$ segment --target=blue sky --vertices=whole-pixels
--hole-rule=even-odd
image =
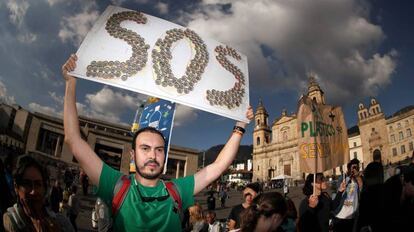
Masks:
[[[235,48],[246,55],[249,62],[250,102],[255,109],[261,97],[269,114],[269,122],[280,116],[283,108],[295,113],[299,96],[306,91],[308,72],[315,72],[329,104],[342,105],[349,128],[357,123],[356,106],[361,102],[367,105],[371,97],[376,97],[387,116],[407,105],[413,104],[414,42],[413,33],[414,17],[412,13],[414,2],[401,0],[392,1],[380,0],[371,1],[355,0],[292,0],[220,1],[216,0],[186,1],[114,0],[110,1],[54,0],[0,0],[0,100],[9,103],[16,103],[30,110],[61,116],[63,105],[64,83],[59,69],[70,54],[75,52],[85,35],[102,12],[110,4],[144,12],[190,28],[203,36],[209,37]],[[78,109],[81,115],[129,125],[133,118],[137,103],[146,96],[84,80],[78,82]],[[178,106],[171,143],[201,150],[226,141],[235,122],[229,119],[183,106]],[[241,143],[252,144],[252,123]]]

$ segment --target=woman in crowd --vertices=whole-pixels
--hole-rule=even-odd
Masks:
[[[331,216],[331,211],[337,208],[340,203],[342,193],[345,189],[345,182],[341,183],[340,187],[336,196],[333,201],[326,191],[327,187],[326,179],[322,173],[316,173],[316,183],[314,187],[314,175],[310,173],[307,177],[303,188],[303,192],[306,197],[302,201],[300,205],[299,214],[298,231],[303,232],[309,231],[314,232],[329,232],[329,220]],[[313,192],[315,187],[315,193]]]
[[[189,231],[194,232],[201,232],[208,231],[208,225],[205,221],[203,217],[203,214],[202,209],[200,205],[196,203],[196,204],[190,207],[189,210],[189,218],[191,230]]]
[[[20,159],[18,166],[14,174],[14,186],[17,197],[17,202],[13,207],[9,207],[3,217],[4,229],[9,232],[26,231],[30,232],[35,231],[73,231],[72,226],[66,217],[50,210],[45,207],[46,197],[48,182],[48,175],[46,171],[36,160],[29,156],[26,156]]]
[[[284,231],[280,226],[284,220],[287,213],[287,204],[284,197],[280,193],[276,192],[268,192],[261,194],[255,198],[253,205],[246,209],[241,215],[241,226],[240,231],[245,232],[257,231],[258,232],[265,232]]]

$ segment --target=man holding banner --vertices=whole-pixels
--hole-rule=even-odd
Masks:
[[[113,217],[113,230],[118,231],[181,231],[180,216],[175,207],[175,197],[171,196],[164,182],[159,178],[164,168],[165,154],[165,140],[161,133],[153,128],[147,127],[139,130],[134,136],[131,153],[136,165],[136,174],[129,176],[132,184],[124,196],[123,202],[119,209]],[[114,189],[122,174],[105,164],[81,137],[76,106],[76,78],[67,73],[75,70],[77,55],[72,55],[62,67],[62,71],[66,84],[64,107],[64,121],[65,141],[81,166],[85,171],[93,184],[99,187],[98,194],[109,206],[113,203]],[[215,161],[192,176],[183,177],[172,181],[175,185],[182,203],[182,210],[186,209],[194,203],[193,195],[198,193],[216,179],[230,166],[236,155],[247,123],[237,122],[229,139]],[[250,106],[246,113],[246,118],[250,121],[253,117],[253,111]]]

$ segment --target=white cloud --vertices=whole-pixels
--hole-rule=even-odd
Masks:
[[[37,36],[36,35],[30,32],[27,28],[24,20],[28,9],[30,6],[28,2],[24,0],[8,0],[6,4],[10,14],[9,16],[10,22],[16,26],[18,30],[17,39],[22,43],[30,44],[37,40]]]
[[[23,0],[9,0],[7,3],[7,9],[8,7],[10,13],[9,17],[11,22],[17,26],[22,26],[28,7],[29,9],[29,4],[27,1]]]
[[[78,111],[79,115],[102,120],[110,122],[115,123],[129,124],[131,122],[122,122],[121,115],[128,111],[134,112],[137,108],[137,106],[143,99],[137,96],[132,96],[126,93],[126,91],[120,90],[114,90],[106,86],[105,85],[102,89],[95,93],[86,94],[85,99],[86,97],[85,103],[77,103]]]
[[[156,4],[155,7],[157,10],[158,8],[159,13],[165,15],[166,13],[167,15],[169,11],[169,7],[167,3],[160,2]]]
[[[183,12],[177,20],[182,22],[187,21],[188,26],[204,36],[210,37],[233,47],[248,56],[251,88],[265,88],[269,91],[288,88],[302,92],[307,84],[306,73],[311,70],[315,71],[321,78],[321,85],[329,97],[328,102],[343,103],[353,98],[375,95],[379,89],[390,83],[392,75],[396,66],[396,58],[394,50],[384,54],[377,53],[377,48],[386,37],[380,26],[369,23],[369,9],[363,1],[351,0],[347,1],[305,0],[290,1],[280,0],[261,0],[253,1],[245,0],[224,2],[232,5],[224,13],[221,1],[205,0],[194,12],[188,13]],[[336,94],[339,89],[341,94]]]
[[[198,115],[195,109],[190,107],[178,104],[177,105],[176,110],[174,118],[174,126],[177,127],[182,126],[197,119],[198,117]]]
[[[7,92],[7,88],[0,78],[0,102],[2,102],[11,105],[16,103],[15,100],[14,96],[9,96]]]
[[[53,92],[49,91],[48,93],[49,95],[58,105],[63,106],[64,101],[64,97],[63,96],[59,96],[55,93],[57,92]]]
[[[30,110],[34,112],[39,112],[48,115],[56,117],[61,117],[62,115],[62,111],[57,111],[55,108],[47,106],[43,106],[37,103],[36,103],[33,102],[28,105]]]
[[[70,42],[77,46],[78,46],[91,28],[99,16],[99,12],[97,10],[97,6],[95,2],[90,2],[90,4],[85,4],[81,12],[75,15],[66,17],[62,17],[60,24],[61,28],[58,35],[60,39],[64,42]]]
[[[47,0],[47,1],[50,6],[54,6],[53,5],[65,2],[67,0]]]
[[[39,68],[37,69],[38,71],[33,73],[33,76],[39,79],[48,84],[52,84],[55,87],[59,87],[64,85],[64,82],[62,77],[58,76],[45,65],[46,64],[37,63],[37,64]]]

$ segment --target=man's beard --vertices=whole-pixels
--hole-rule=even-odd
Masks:
[[[143,167],[144,168],[150,163],[154,163],[158,165],[160,167],[160,171],[157,173],[152,173],[148,174],[141,172],[140,168],[136,162],[135,160],[136,170],[136,172],[142,177],[146,179],[153,180],[159,178],[161,175],[163,170],[163,166],[162,166],[155,160],[150,160],[145,163]]]

